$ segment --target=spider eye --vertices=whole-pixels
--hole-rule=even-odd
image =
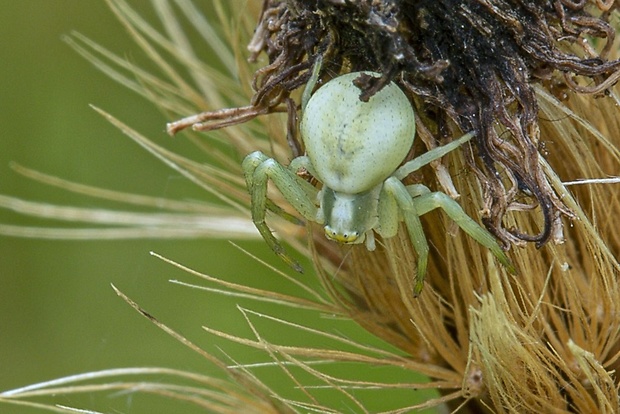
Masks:
[[[331,240],[339,243],[346,244],[356,243],[359,237],[359,232],[355,231],[347,232],[339,232],[329,226],[325,226],[325,233],[327,238]]]

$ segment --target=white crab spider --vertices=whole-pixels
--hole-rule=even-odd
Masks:
[[[417,295],[421,290],[426,271],[429,248],[419,217],[436,208],[441,208],[468,234],[488,249],[508,268],[512,270],[512,265],[491,234],[469,217],[455,201],[442,192],[432,192],[421,184],[406,186],[400,181],[412,172],[455,149],[473,137],[472,132],[446,145],[435,148],[399,167],[411,148],[415,132],[414,112],[408,98],[394,82],[387,85],[365,102],[359,101],[361,90],[352,83],[362,74],[357,72],[340,76],[328,82],[308,99],[305,92],[302,101],[303,111],[300,129],[307,155],[294,158],[287,168],[259,151],[248,154],[242,165],[251,199],[253,221],[268,245],[282,258],[300,272],[300,265],[286,253],[271,232],[265,221],[266,209],[281,213],[280,209],[267,199],[267,185],[269,178],[289,203],[306,219],[323,225],[327,238],[346,245],[365,242],[368,250],[375,250],[374,231],[384,238],[396,236],[399,221],[404,221],[414,248],[418,256],[417,273],[414,290]],[[304,169],[323,184],[320,191],[298,176],[300,169]],[[306,91],[311,90],[318,74],[314,73]],[[380,76],[371,72],[365,72],[372,76]]]

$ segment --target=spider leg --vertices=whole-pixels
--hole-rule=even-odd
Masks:
[[[425,214],[433,209],[440,208],[461,228],[476,241],[491,251],[495,256],[506,268],[510,273],[515,274],[516,270],[511,262],[492,235],[469,216],[462,208],[459,204],[447,195],[441,192],[427,192],[412,199],[419,216]],[[419,189],[415,192],[420,193]]]
[[[380,234],[384,237],[390,237],[395,235],[400,218],[399,209],[401,213],[407,228],[412,245],[418,256],[416,275],[413,292],[414,296],[418,296],[422,289],[427,269],[429,249],[428,243],[419,217],[420,213],[412,197],[403,183],[393,176],[385,180],[379,200],[379,224]]]
[[[285,220],[293,224],[301,226],[305,224],[305,222],[296,216],[289,213],[269,199],[266,199],[266,208],[273,213],[279,216]]]
[[[322,55],[318,55],[315,61],[310,77],[302,94],[301,103],[302,111],[305,109],[315,86],[318,81],[322,64]]]
[[[452,151],[471,139],[475,134],[474,132],[470,132],[457,139],[447,144],[433,149],[409,161],[396,170],[393,176],[400,180],[404,178],[414,171],[415,171],[435,160],[440,158]]]
[[[269,199],[266,199],[266,208],[286,220],[297,225],[302,225],[306,223],[299,218],[289,213]],[[300,157],[293,159],[289,165],[288,169],[296,175],[301,169],[305,169],[312,174],[309,161],[306,156],[300,156]],[[305,191],[308,198],[311,199],[316,199],[317,189],[305,180],[299,179],[298,181],[301,188]],[[265,155],[264,160],[268,159]]]
[[[252,220],[269,247],[288,264],[299,272],[303,271],[298,262],[288,255],[284,249],[274,236],[265,221],[266,212],[269,202],[272,207],[276,204],[268,201],[267,192],[267,186],[270,178],[283,196],[302,216],[308,220],[314,221],[317,213],[317,208],[314,204],[314,200],[308,194],[309,189],[302,184],[310,185],[302,180],[294,173],[280,164],[275,160],[258,151],[247,155],[242,164],[247,186],[251,197],[251,206]],[[282,208],[276,206],[278,210]]]
[[[316,177],[316,174],[312,165],[308,157],[306,156],[300,156],[293,159],[290,163],[288,169],[296,174],[300,172],[298,171],[304,170],[310,174],[311,176]],[[308,193],[315,193],[317,192],[316,188],[304,180],[300,180],[304,183],[303,189]]]

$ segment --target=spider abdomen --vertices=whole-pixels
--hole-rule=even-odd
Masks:
[[[361,90],[352,83],[362,72],[355,72],[338,77],[328,82],[312,95],[303,113],[300,128],[307,154],[319,180],[335,191],[350,194],[355,194],[370,190],[390,176],[401,163],[410,149],[413,142],[415,131],[415,119],[411,104],[400,88],[394,82],[387,85],[365,102],[359,99]],[[365,72],[370,75],[379,75],[372,72]]]

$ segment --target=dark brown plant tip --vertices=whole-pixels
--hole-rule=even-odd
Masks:
[[[483,222],[507,249],[512,244],[534,242],[539,248],[550,240],[563,242],[562,217],[573,216],[551,187],[541,168],[538,148],[541,140],[538,123],[538,106],[534,85],[539,83],[553,92],[566,96],[566,90],[581,93],[603,93],[620,78],[620,61],[608,59],[616,32],[609,23],[610,13],[616,7],[613,1],[440,0],[424,1],[403,0],[365,1],[343,0],[265,0],[258,24],[249,47],[251,62],[266,54],[269,63],[256,71],[253,83],[255,93],[249,106],[223,114],[220,110],[199,115],[199,124],[190,118],[170,125],[171,134],[192,124],[195,130],[211,129],[246,121],[256,116],[273,112],[295,113],[285,104],[293,91],[306,84],[315,61],[320,55],[323,63],[320,79],[325,81],[344,72],[369,70],[381,73],[381,77],[361,80],[361,99],[366,100],[389,82],[397,82],[407,93],[419,113],[438,135],[444,135],[448,120],[464,131],[477,131],[475,150],[465,154],[484,191]],[[516,228],[507,228],[503,218],[511,210],[533,210],[542,216],[537,234],[528,234]]]

